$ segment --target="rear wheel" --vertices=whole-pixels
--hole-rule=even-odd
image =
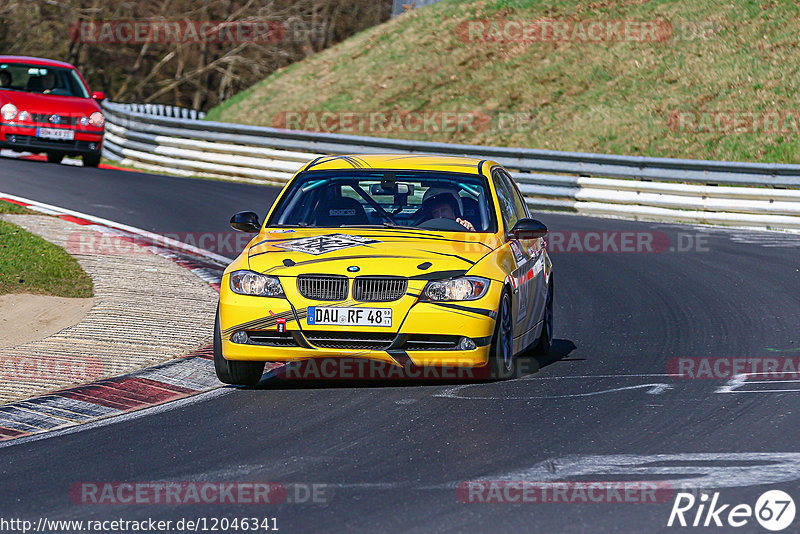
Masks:
[[[222,354],[222,344],[219,317],[219,311],[217,311],[214,330],[213,347],[214,365],[217,376],[220,381],[227,384],[251,386],[257,384],[260,380],[263,374],[265,362],[252,361],[240,361],[226,360]]]
[[[542,329],[538,342],[534,350],[536,354],[543,355],[549,354],[552,345],[553,335],[553,279],[551,274],[550,280],[548,286],[545,309],[543,314]]]
[[[507,288],[502,293],[497,313],[495,332],[493,338],[489,362],[491,366],[491,371],[493,376],[504,379],[513,377],[515,374],[515,367],[513,351],[513,320],[511,306],[511,296]]]
[[[101,153],[90,153],[88,154],[83,154],[82,157],[83,162],[83,166],[88,167],[98,167],[101,160]]]
[[[49,163],[60,164],[64,157],[64,153],[56,153],[50,152],[48,153],[47,154],[47,160]]]

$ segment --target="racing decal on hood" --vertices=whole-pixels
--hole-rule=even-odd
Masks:
[[[352,256],[346,256],[331,258],[318,258],[296,262],[289,260],[291,264],[284,260],[282,265],[273,266],[262,272],[262,274],[269,274],[285,267],[304,266],[320,263],[324,263],[332,261],[339,261],[350,260],[367,259],[390,258],[396,259],[401,258],[411,258],[410,256],[398,255],[365,255]],[[267,252],[255,254],[250,256],[251,259],[266,253]]]
[[[380,241],[362,237],[343,234],[328,234],[326,235],[316,236],[287,241],[273,245],[275,247],[310,254],[315,256],[337,251],[352,247],[379,243]]]

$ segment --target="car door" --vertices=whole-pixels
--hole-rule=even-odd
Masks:
[[[530,299],[530,288],[525,274],[531,270],[530,255],[523,243],[515,239],[508,239],[508,243],[514,257],[516,268],[511,272],[512,282],[512,303],[514,322],[514,351],[518,352],[525,347],[525,335],[529,329]],[[507,235],[514,226],[519,218],[524,215],[520,210],[515,197],[515,192],[504,172],[500,167],[493,170],[492,176],[496,192],[505,234]]]
[[[529,257],[528,270],[524,273],[528,294],[527,316],[524,320],[526,331],[526,345],[537,341],[533,336],[536,332],[536,327],[541,319],[546,304],[547,288],[547,282],[545,274],[544,238],[537,238],[529,240],[522,240],[521,243]],[[502,177],[511,191],[515,204],[515,208],[522,218],[532,218],[531,214],[517,185],[505,171],[501,171]]]

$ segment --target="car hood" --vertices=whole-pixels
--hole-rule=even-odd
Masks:
[[[100,111],[100,107],[95,100],[88,98],[70,97],[38,94],[15,91],[4,91],[0,90],[0,103],[12,103],[17,107],[19,111],[27,111],[30,113],[56,113],[74,115],[82,115],[87,116],[96,111]]]
[[[296,276],[302,274],[334,274],[354,276],[382,275],[433,279],[463,274],[482,258],[502,243],[492,234],[442,232],[396,229],[308,229],[286,230],[268,229],[258,235],[246,252],[251,270],[279,276]]]

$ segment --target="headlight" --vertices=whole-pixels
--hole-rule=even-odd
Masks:
[[[21,111],[18,117],[19,121],[28,121],[30,118],[30,114],[26,111]]]
[[[10,103],[8,103],[0,107],[0,115],[3,119],[8,121],[13,120],[16,116],[18,110],[16,106]]]
[[[92,113],[89,117],[89,123],[93,126],[100,128],[104,127],[105,121],[104,115],[100,112],[97,111]]]
[[[423,298],[433,301],[454,301],[475,300],[484,296],[488,289],[490,282],[488,279],[477,277],[463,277],[459,278],[428,282],[422,294]]]
[[[278,278],[264,275],[250,271],[234,271],[230,276],[230,286],[232,291],[238,294],[246,295],[270,297],[283,297],[285,296]]]
[[[89,118],[87,117],[81,117],[79,123],[80,121],[80,125],[84,126],[88,126],[90,123]]]

